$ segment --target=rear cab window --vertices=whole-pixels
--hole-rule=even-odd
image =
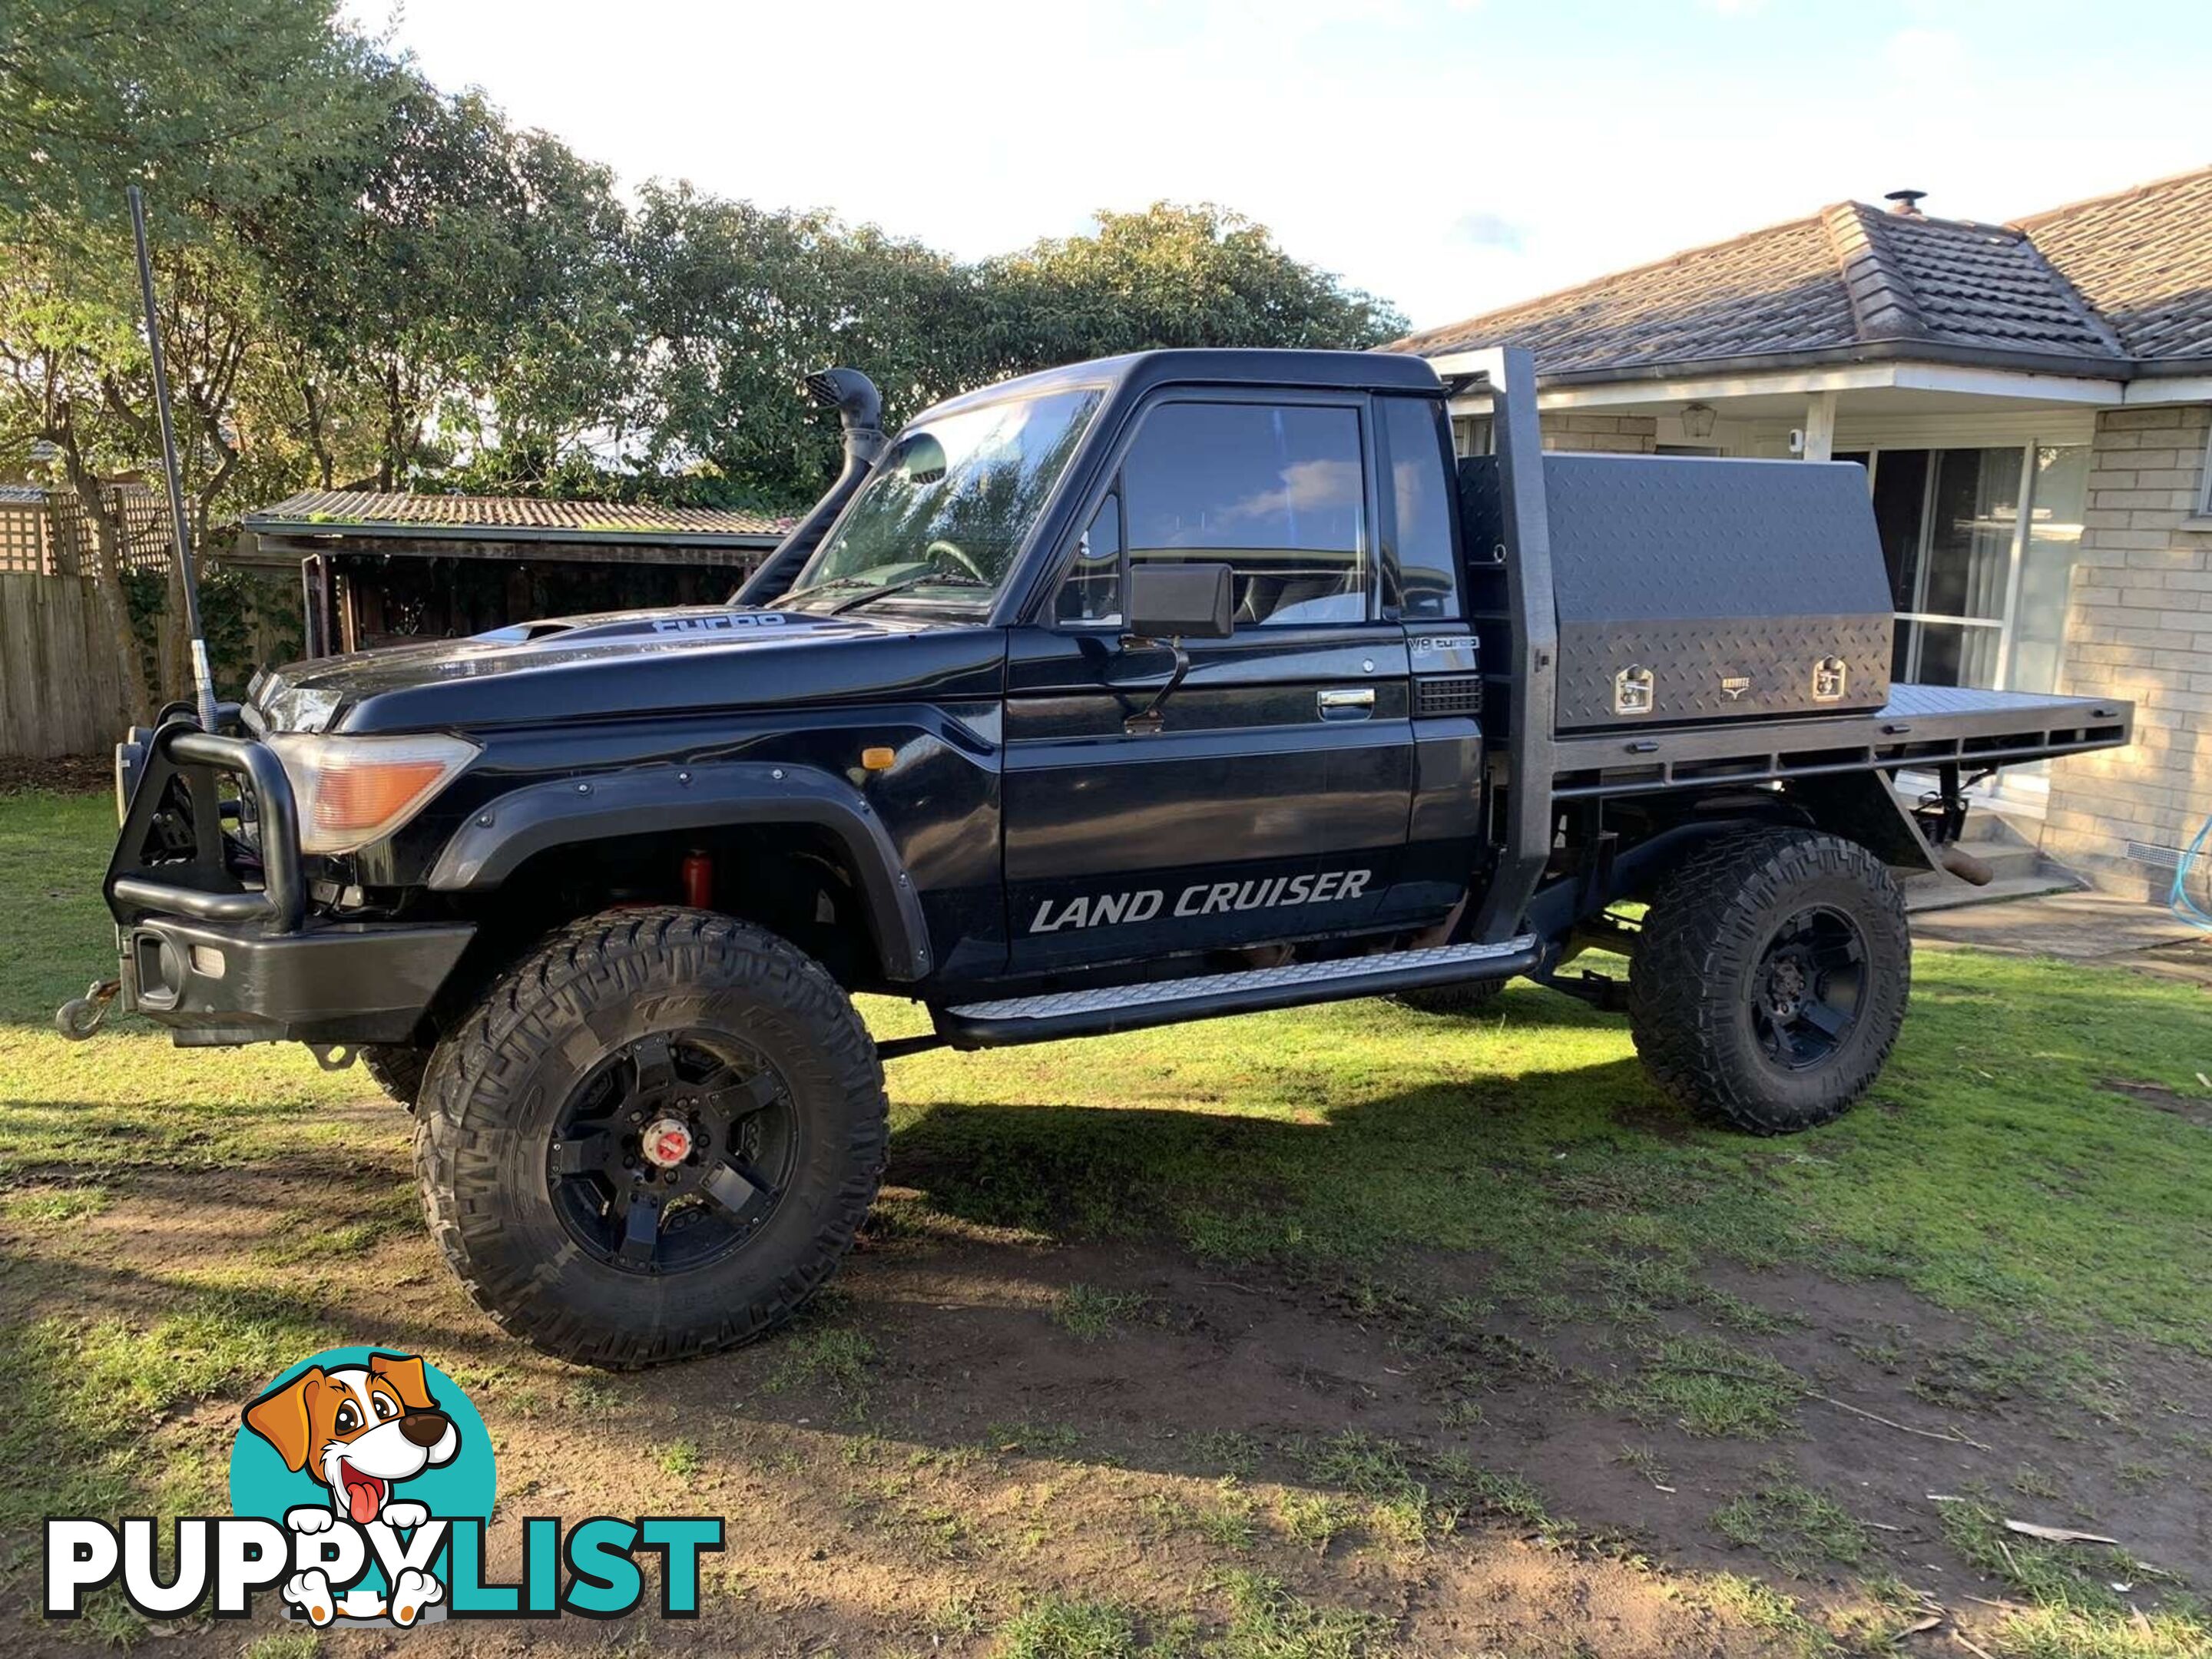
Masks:
[[[1377,398],[1382,459],[1390,483],[1383,495],[1390,520],[1386,532],[1395,560],[1385,558],[1385,569],[1395,568],[1398,591],[1394,597],[1400,614],[1408,621],[1455,619],[1463,616],[1453,531],[1455,501],[1455,471],[1440,410],[1435,402],[1413,398]]]

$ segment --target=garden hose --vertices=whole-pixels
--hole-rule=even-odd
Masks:
[[[2212,818],[2209,818],[2197,834],[2178,863],[2169,897],[2169,906],[2173,915],[2179,920],[2206,931],[2212,931],[2212,914],[2198,904],[2189,894],[2188,884],[2191,871],[2212,842]]]

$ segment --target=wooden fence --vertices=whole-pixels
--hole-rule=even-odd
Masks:
[[[0,756],[33,757],[105,752],[127,724],[120,666],[95,580],[88,577],[0,571]]]

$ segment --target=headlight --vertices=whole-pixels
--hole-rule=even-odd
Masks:
[[[264,740],[277,756],[293,787],[298,804],[301,849],[306,854],[346,853],[394,832],[412,817],[479,753],[477,744],[445,735],[330,736],[296,733],[274,734]]]

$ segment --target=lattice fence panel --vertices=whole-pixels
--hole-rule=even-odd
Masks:
[[[0,571],[51,574],[47,509],[43,501],[0,500]]]

